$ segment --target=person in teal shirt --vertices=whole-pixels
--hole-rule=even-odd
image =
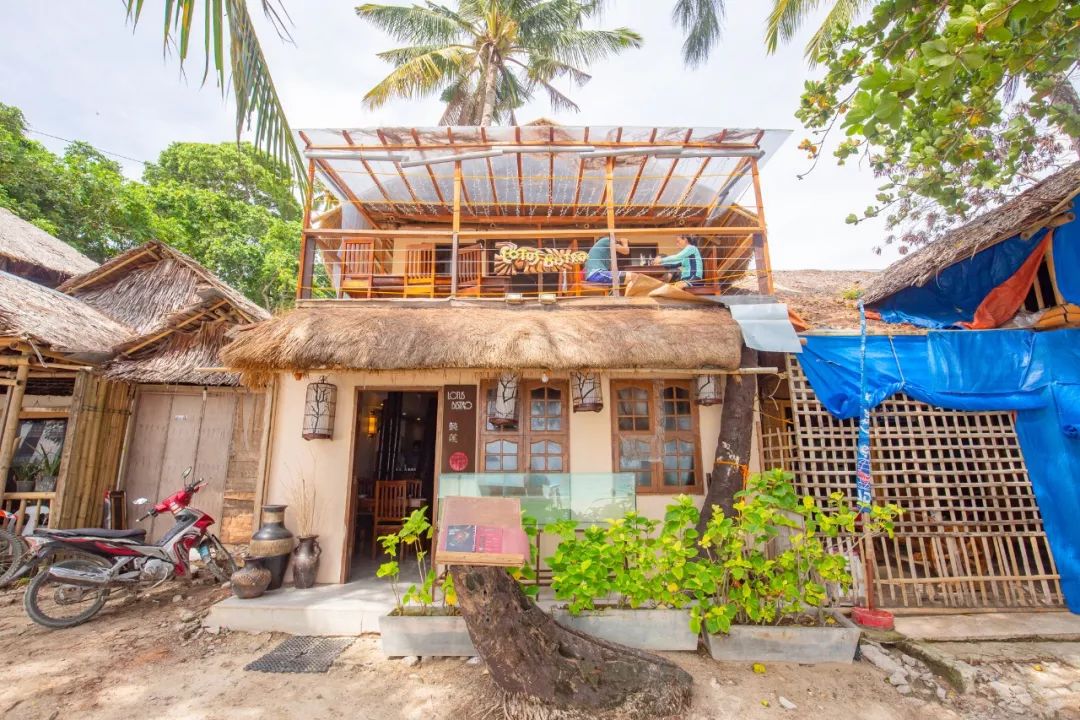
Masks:
[[[666,266],[679,269],[678,281],[687,285],[693,285],[700,284],[702,280],[703,263],[701,253],[689,236],[680,236],[675,240],[679,251],[674,254],[659,258],[659,264]]]
[[[607,235],[597,239],[588,253],[587,259],[583,267],[583,272],[586,282],[612,284],[611,263],[611,241]],[[624,238],[615,238],[615,252],[620,255],[629,255],[628,241]],[[620,282],[624,274],[620,273]]]

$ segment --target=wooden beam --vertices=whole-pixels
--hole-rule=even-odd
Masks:
[[[441,205],[446,205],[446,200],[442,194],[431,164],[426,166],[433,187]],[[411,133],[414,140],[416,149],[419,149],[422,158],[426,157],[420,140],[416,128],[412,128]]]
[[[461,222],[462,165],[461,160],[454,162],[453,203],[452,246],[451,251],[451,276],[450,299],[456,298],[458,285],[458,267],[459,235]]]
[[[375,228],[379,227],[379,223],[374,218],[367,209],[362,201],[353,193],[351,189],[341,176],[332,168],[326,160],[322,159],[318,159],[314,161],[319,170],[337,187],[346,198],[349,204],[355,207],[362,216]]]
[[[0,505],[2,505],[8,474],[11,467],[15,451],[15,442],[17,437],[23,400],[29,373],[29,356],[24,354],[18,367],[13,388],[7,394],[8,401],[3,426],[0,430]]]
[[[530,229],[475,229],[463,228],[460,233],[461,240],[484,239],[508,239],[567,238],[595,236],[599,229],[538,227]],[[649,237],[653,236],[664,237],[690,234],[698,236],[741,236],[762,231],[759,226],[715,226],[703,227],[686,225],[682,227],[617,227],[615,231],[620,235]],[[401,229],[381,229],[377,230],[365,229],[346,230],[338,229],[319,229],[306,231],[312,237],[334,238],[339,237],[390,237],[430,239],[436,241],[451,242],[453,233],[451,229],[429,230]]]
[[[308,161],[307,182],[305,190],[305,200],[302,227],[306,229],[310,227],[311,211],[313,200],[313,189],[315,166],[313,159]],[[305,278],[310,278],[313,274],[306,266],[308,255],[308,237],[306,233],[302,233],[301,246],[301,266],[298,273],[296,292],[296,298],[301,299],[305,284]]]
[[[411,197],[414,202],[419,203],[419,199],[410,183],[406,174],[400,165],[400,161],[395,161],[394,165]],[[383,131],[380,129],[376,131],[382,145],[382,147],[387,147],[388,145]]]
[[[615,157],[609,157],[606,162],[605,177],[605,194],[607,210],[607,228],[610,246],[609,250],[610,256],[610,269],[612,276],[612,293],[614,297],[618,297],[620,293],[615,231],[615,219],[613,179]]]
[[[384,143],[380,145],[370,144],[353,145],[312,145],[306,150],[319,151],[409,150],[424,149],[444,149],[445,145],[428,143],[400,144]],[[661,141],[653,144],[656,148],[675,147],[703,150],[760,150],[759,145],[755,142],[734,142],[698,141]],[[584,146],[616,150],[622,147],[641,147],[644,143],[629,141],[624,143],[620,140],[606,140],[590,141],[586,139],[581,142],[569,140],[555,142],[559,147],[573,148]],[[478,141],[457,143],[457,147],[463,149],[480,148],[487,149],[492,143],[482,139]],[[540,140],[515,143],[521,147],[542,146],[552,145],[546,140]],[[510,143],[498,143],[503,146]]]
[[[377,188],[394,211],[397,212],[397,206],[391,198],[368,161],[362,154],[359,157],[361,163]],[[354,144],[351,135],[346,131],[342,129],[341,134],[352,147]],[[305,222],[305,228],[309,224]]]
[[[772,294],[774,290],[767,236],[766,225],[757,160],[749,157],[751,168],[758,220],[762,230],[755,236],[754,245],[755,268],[757,273],[759,292],[766,294]]]
[[[656,208],[674,173],[679,162],[679,157],[673,157],[671,166],[653,199],[650,207],[650,211]],[[684,140],[683,145],[688,144],[693,132],[693,128],[687,130]],[[662,147],[662,143],[657,145]]]
[[[629,208],[632,204],[633,199],[638,187],[645,168],[652,156],[644,155],[628,194],[626,204]],[[654,143],[659,128],[654,127],[651,132],[649,140],[650,145]]]

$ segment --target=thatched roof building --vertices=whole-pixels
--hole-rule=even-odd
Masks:
[[[108,357],[115,346],[130,338],[132,331],[101,312],[67,295],[5,272],[0,272],[0,336],[8,343],[19,341],[28,342],[39,348],[90,359]]]
[[[5,208],[0,207],[0,271],[5,271],[50,287],[55,287],[70,277],[93,270],[98,265],[64,242],[19,217]]]
[[[59,289],[91,307],[132,329],[127,338],[115,344],[116,357],[104,366],[103,373],[111,379],[142,383],[230,385],[238,382],[236,375],[214,371],[220,364],[218,353],[224,342],[225,331],[232,326],[269,319],[270,315],[185,254],[160,242],[151,242],[115,257],[91,272],[66,281]]]
[[[1051,176],[995,209],[950,232],[938,240],[894,263],[869,286],[864,299],[868,304],[878,302],[906,288],[924,286],[943,270],[980,252],[1044,221],[1064,208],[1080,191],[1080,162],[1076,162],[1064,170]]]
[[[354,307],[301,307],[269,321],[234,332],[236,339],[221,353],[226,366],[243,372],[251,382],[260,382],[273,372],[324,369],[353,370],[493,369],[684,369],[697,368],[738,369],[742,334],[726,309],[716,306],[627,302],[619,305],[596,301],[557,305],[550,308],[510,307],[501,304],[457,302],[436,306],[366,304],[362,311]]]

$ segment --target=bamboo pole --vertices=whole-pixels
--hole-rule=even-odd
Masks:
[[[313,200],[313,188],[315,169],[315,164],[313,160],[309,160],[308,164],[307,183],[305,190],[305,196],[302,227],[306,230],[310,227],[311,212]],[[301,267],[299,268],[296,292],[296,298],[301,299],[303,291],[305,278],[309,276],[307,267],[308,261],[308,248],[309,244],[308,233],[304,232],[301,239]],[[313,277],[313,268],[311,274]]]
[[[29,356],[24,354],[20,365],[18,366],[15,379],[16,383],[8,394],[8,403],[2,431],[0,435],[0,505],[3,501],[7,479],[15,451],[15,442],[17,438],[21,409],[29,373]]]
[[[757,218],[761,228],[758,234],[760,241],[755,236],[754,247],[755,266],[757,271],[759,292],[766,294],[772,294],[774,290],[766,227],[763,200],[760,183],[758,164],[756,158],[750,158],[753,185],[755,196]]]
[[[458,286],[458,267],[459,237],[461,222],[461,206],[462,172],[461,160],[455,162],[453,188],[452,248],[451,269],[451,280],[450,299],[456,298]]]
[[[609,240],[610,268],[612,276],[612,297],[618,297],[620,293],[619,278],[615,232],[615,217],[613,180],[615,157],[607,157],[605,172],[605,196],[607,220],[607,228]]]
[[[461,239],[492,239],[577,238],[595,236],[597,229],[579,228],[537,227],[528,229],[477,229],[463,228],[460,232]],[[615,232],[621,235],[650,237],[655,236],[674,236],[690,234],[700,236],[743,236],[764,231],[762,224],[737,226],[694,226],[690,225],[673,227],[633,227],[615,228]],[[430,229],[308,229],[304,234],[309,237],[333,238],[354,236],[427,239],[432,240],[451,239],[453,231]]]
[[[83,399],[91,376],[88,371],[78,372],[73,393],[68,422],[65,434],[60,466],[58,474],[55,498],[50,509],[50,523],[53,528],[62,527],[63,514],[67,499],[67,494],[75,485],[68,482],[68,476],[71,471],[73,453],[77,444],[78,435],[83,421]]]

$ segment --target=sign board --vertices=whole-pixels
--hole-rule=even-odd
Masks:
[[[436,548],[435,563],[443,564],[519,567],[530,557],[529,539],[522,526],[520,502],[518,498],[448,496],[440,501],[439,533]]]
[[[442,473],[464,473],[476,471],[476,442],[478,407],[478,393],[476,385],[449,385],[443,387],[443,418],[441,460]]]
[[[550,272],[555,272],[585,263],[588,258],[588,253],[583,251],[572,251],[568,249],[524,247],[519,247],[512,242],[500,243],[499,250],[494,259],[494,273],[498,275],[535,274]]]

